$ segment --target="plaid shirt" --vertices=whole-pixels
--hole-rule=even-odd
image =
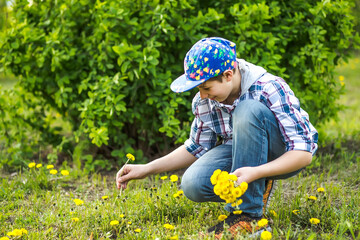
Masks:
[[[247,91],[236,99],[232,105],[226,105],[210,99],[201,99],[198,92],[192,101],[192,110],[195,116],[191,127],[190,138],[184,142],[187,149],[190,153],[198,158],[216,145],[218,137],[222,137],[222,143],[232,145],[232,113],[239,102],[249,99],[258,100],[269,108],[274,114],[278,122],[282,137],[286,145],[286,151],[295,150],[304,150],[315,154],[317,147],[318,134],[316,130],[310,122],[308,114],[300,107],[300,103],[288,85],[284,80],[269,73],[265,73],[262,77],[255,81]]]

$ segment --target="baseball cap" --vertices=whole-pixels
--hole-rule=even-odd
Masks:
[[[185,73],[173,81],[170,87],[172,91],[178,93],[187,91],[201,84],[211,78],[217,76],[226,70],[230,70],[236,67],[236,44],[228,40],[219,37],[203,38],[196,43],[187,53],[184,60],[184,69]]]

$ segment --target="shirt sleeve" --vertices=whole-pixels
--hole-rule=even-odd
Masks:
[[[309,116],[304,110],[300,108],[300,102],[288,85],[282,78],[278,78],[275,80],[269,81],[264,87],[260,100],[265,102],[265,103],[274,114],[278,121],[280,130],[282,134],[283,140],[285,142],[287,151],[294,150],[302,150],[310,152],[313,154],[317,151],[317,133],[315,129],[309,121]]]
[[[200,119],[198,112],[197,105],[200,99],[198,95],[196,95],[193,100],[192,109],[195,116],[191,126],[190,137],[186,140],[184,144],[188,152],[198,158],[205,154],[205,153],[216,145],[217,137],[215,132],[205,123]]]

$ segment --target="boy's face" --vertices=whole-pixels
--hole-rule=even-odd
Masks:
[[[225,103],[232,99],[234,96],[237,97],[239,93],[237,88],[234,84],[232,70],[228,70],[225,72],[227,73],[222,76],[222,82],[214,80],[207,81],[200,85],[198,87],[200,94],[201,99],[203,99],[207,98],[213,100],[215,100],[222,103]]]
[[[232,88],[230,82],[225,80],[223,76],[222,81],[223,82],[220,82],[215,80],[213,81],[207,81],[200,85],[198,87],[200,94],[201,99],[205,99],[206,98],[220,102],[224,102],[229,96],[231,92]]]

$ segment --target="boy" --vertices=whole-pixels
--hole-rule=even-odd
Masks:
[[[191,127],[190,138],[181,146],[167,155],[144,165],[127,165],[118,172],[116,179],[118,188],[126,188],[128,181],[163,172],[188,167],[182,178],[181,186],[185,196],[194,201],[201,202],[209,201],[224,202],[214,193],[210,178],[214,171],[218,169],[234,173],[238,178],[238,183],[245,182],[249,184],[248,189],[242,197],[243,201],[240,207],[243,213],[239,215],[233,214],[234,208],[229,204],[224,208],[231,213],[225,221],[233,235],[245,231],[251,232],[251,222],[261,219],[265,211],[273,184],[273,180],[285,178],[295,175],[312,161],[312,155],[317,151],[317,132],[310,122],[308,115],[300,106],[299,101],[284,80],[267,72],[263,68],[236,58],[236,45],[232,42],[222,38],[215,37],[201,39],[190,49],[185,58],[184,65],[185,74],[176,79],[171,85],[171,89],[175,92],[184,92],[196,87],[200,90],[194,98],[192,104],[192,110],[195,116]],[[207,230],[214,233],[217,238],[221,237],[223,230],[223,222]],[[221,145],[217,144],[221,137]]]

